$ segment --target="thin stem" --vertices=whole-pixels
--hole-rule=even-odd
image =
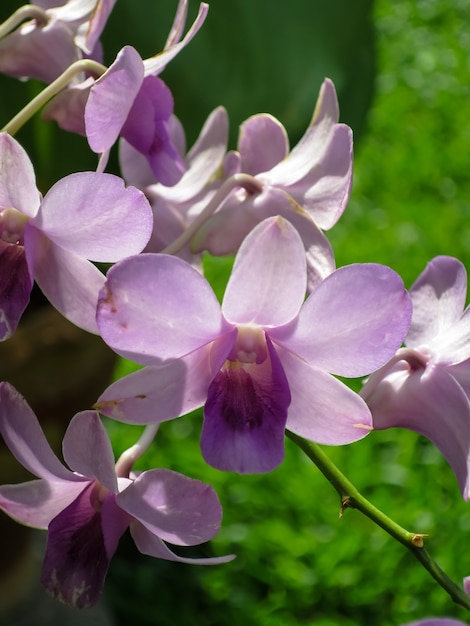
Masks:
[[[308,441],[289,431],[285,431],[287,435],[295,444],[299,446],[331,483],[341,498],[341,505],[340,516],[348,508],[354,508],[360,511],[408,549],[438,583],[448,594],[454,602],[470,611],[470,598],[459,585],[454,582],[436,563],[424,548],[424,539],[426,535],[409,532],[391,519],[366,499],[344,475],[324,452],[319,445]]]
[[[159,423],[146,426],[138,441],[132,446],[121,454],[115,466],[117,476],[122,477],[128,477],[133,465],[137,459],[141,457],[151,444],[158,430]]]
[[[82,59],[75,62],[71,65],[56,79],[34,98],[7,124],[3,127],[2,132],[6,132],[13,135],[43,106],[54,96],[67,86],[74,77],[83,72],[87,72],[99,77],[105,72],[107,68],[101,64],[90,59]]]
[[[6,20],[0,25],[0,39],[5,37],[24,21],[28,19],[36,19],[40,25],[46,24],[48,20],[48,17],[46,13],[41,7],[34,5],[24,5],[18,9]]]
[[[246,174],[235,174],[224,182],[200,214],[195,218],[181,235],[162,251],[162,253],[169,254],[175,254],[181,250],[191,239],[194,235],[216,210],[219,206],[234,189],[240,187],[244,188],[250,193],[258,193],[262,191],[262,185],[257,179],[250,175]]]

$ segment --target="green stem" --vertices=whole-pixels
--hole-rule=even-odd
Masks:
[[[90,59],[83,59],[73,63],[56,79],[50,84],[34,98],[7,124],[2,128],[2,132],[6,132],[13,135],[42,107],[54,96],[67,86],[75,76],[83,72],[87,72],[99,77],[105,72],[107,68],[99,63]]]
[[[408,549],[452,599],[456,603],[470,611],[470,598],[459,585],[454,582],[437,564],[423,547],[425,535],[409,532],[391,519],[366,499],[335,465],[318,444],[310,442],[287,430],[286,435],[297,445],[301,448],[333,486],[340,496],[341,500],[340,516],[346,508],[354,508],[360,511]]]
[[[0,39],[5,37],[24,21],[28,19],[35,19],[39,25],[47,24],[48,18],[47,14],[41,7],[34,5],[24,5],[15,11],[7,20],[0,24]]]

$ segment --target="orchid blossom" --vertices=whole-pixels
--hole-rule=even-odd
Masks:
[[[0,433],[9,449],[20,463],[40,480],[0,487],[0,509],[20,523],[49,531],[42,571],[41,582],[49,593],[65,603],[82,608],[94,604],[102,591],[110,561],[124,532],[129,528],[137,547],[142,553],[168,560],[190,563],[215,564],[231,560],[233,556],[196,559],[176,555],[165,542],[181,546],[195,545],[208,541],[218,532],[222,515],[220,503],[212,487],[167,469],[155,469],[138,473],[120,472],[120,463],[115,464],[110,441],[96,411],[81,411],[71,421],[63,438],[63,456],[70,469],[63,465],[51,450],[35,415],[22,396],[10,384],[2,382],[0,386]]]
[[[31,18],[0,40],[0,72],[18,77],[34,78],[50,83],[74,62],[86,56],[101,59],[101,52],[98,40],[116,0],[69,0],[59,5],[56,0],[37,0],[17,10],[18,19]]]
[[[168,87],[158,76],[166,66],[195,35],[202,25],[207,14],[208,4],[201,3],[198,16],[184,38],[180,41],[187,13],[187,0],[180,0],[174,23],[163,51],[144,61],[133,47],[127,45],[119,52],[113,64],[96,80],[87,78],[81,83],[63,91],[50,102],[43,112],[44,119],[54,119],[67,130],[86,135],[92,151],[104,155],[103,167],[110,149],[120,136],[126,139],[132,146],[146,157],[158,181],[165,185],[174,185],[184,173],[183,159],[171,140],[169,124],[173,113],[173,98]]]
[[[0,293],[0,339],[6,339],[13,334],[29,299],[34,279],[54,306],[74,324],[96,334],[95,310],[98,294],[106,278],[91,262],[115,262],[127,256],[138,253],[144,248],[151,234],[153,223],[151,208],[142,192],[132,187],[125,188],[122,180],[116,176],[91,172],[81,172],[69,175],[54,184],[43,199],[36,186],[34,170],[27,154],[17,141],[5,133],[0,133],[0,260],[1,264]]]
[[[111,268],[99,300],[97,320],[101,336],[116,352],[147,367],[110,385],[95,405],[102,413],[125,422],[144,424],[172,419],[204,405],[204,422],[201,440],[202,455],[210,465],[223,470],[254,473],[271,471],[283,461],[285,428],[316,442],[337,445],[362,439],[371,429],[371,415],[362,399],[331,374],[355,378],[375,370],[390,358],[402,341],[408,329],[411,312],[410,300],[400,278],[391,269],[375,264],[353,265],[341,268],[325,279],[304,303],[307,277],[304,246],[295,228],[281,217],[266,219],[253,230],[240,247],[221,307],[205,278],[181,259],[161,254],[144,254],[126,259]]]
[[[239,171],[251,175],[260,183],[261,192],[252,194],[241,189],[233,192],[193,238],[191,247],[194,252],[207,250],[216,255],[235,253],[242,240],[257,223],[272,215],[281,215],[293,223],[301,235],[306,249],[309,268],[309,288],[313,287],[335,269],[335,263],[331,246],[321,230],[328,230],[338,221],[348,202],[352,179],[352,131],[347,125],[338,123],[339,111],[334,85],[328,78],[322,84],[312,120],[304,136],[290,152],[287,134],[282,124],[271,115],[261,113],[250,118],[241,125],[238,146]]]
[[[447,460],[455,474],[465,501],[470,498],[469,462],[470,452],[470,307],[465,308],[467,285],[467,276],[463,264],[453,257],[439,256],[430,262],[410,290],[413,307],[411,327],[405,341],[406,347],[399,350],[390,362],[368,379],[360,393],[372,411],[374,428],[381,429],[396,427],[407,428],[425,436],[437,446]]]

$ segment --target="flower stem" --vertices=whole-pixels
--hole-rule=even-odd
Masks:
[[[258,193],[262,191],[262,185],[257,179],[250,175],[241,173],[233,175],[224,182],[214,195],[200,214],[195,218],[181,235],[162,251],[162,253],[169,254],[175,254],[185,246],[199,229],[209,218],[232,191],[237,188],[244,188],[250,193]]]
[[[48,18],[47,14],[41,7],[34,5],[24,5],[18,9],[6,20],[0,24],[0,39],[5,37],[24,21],[28,19],[36,19],[39,25],[47,24]]]
[[[454,582],[437,564],[423,547],[425,535],[409,532],[391,519],[366,499],[344,475],[324,452],[319,445],[308,441],[289,431],[286,431],[287,436],[297,445],[301,448],[333,486],[341,498],[340,517],[346,508],[354,508],[360,511],[408,549],[452,599],[456,603],[470,611],[470,598],[459,585]]]
[[[117,477],[129,477],[129,475],[133,465],[137,459],[141,457],[151,444],[158,430],[159,424],[160,423],[147,425],[136,443],[121,454],[115,466]]]
[[[74,77],[83,72],[87,72],[99,77],[106,71],[106,67],[99,63],[90,59],[82,59],[72,64],[56,79],[27,104],[12,120],[2,128],[2,132],[6,132],[13,135],[42,107],[54,96],[67,86]]]

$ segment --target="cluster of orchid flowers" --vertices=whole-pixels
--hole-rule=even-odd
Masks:
[[[163,559],[211,564],[229,561],[233,555],[193,560],[174,553],[166,543],[186,547],[210,540],[220,528],[222,511],[212,487],[167,469],[133,470],[133,465],[153,440],[160,423],[205,407],[200,449],[206,462],[219,470],[246,473],[270,472],[283,462],[285,431],[320,444],[341,445],[360,440],[373,429],[404,427],[425,435],[440,449],[454,471],[464,498],[469,500],[470,398],[470,309],[465,309],[467,276],[461,261],[443,256],[433,259],[408,291],[394,270],[372,262],[336,268],[333,251],[325,233],[337,223],[347,205],[352,183],[352,130],[340,121],[334,84],[327,78],[322,85],[311,122],[300,142],[290,150],[286,130],[269,114],[256,114],[241,124],[237,148],[228,152],[228,117],[223,106],[212,111],[193,146],[187,151],[183,126],[173,113],[173,96],[159,74],[200,29],[209,8],[204,2],[186,35],[187,0],[180,0],[164,50],[144,61],[133,47],[125,46],[107,69],[103,64],[99,37],[116,0],[70,0],[56,7],[57,0],[39,0],[18,10],[0,28],[0,71],[13,76],[39,79],[49,86],[4,128],[0,134],[0,334],[3,341],[12,336],[27,305],[34,280],[54,307],[75,325],[100,336],[116,353],[144,367],[108,386],[93,406],[73,416],[63,440],[64,466],[53,453],[30,406],[8,382],[0,382],[0,433],[12,453],[38,480],[0,487],[0,508],[20,523],[49,531],[41,581],[52,596],[80,608],[92,605],[101,593],[111,558],[128,527],[139,551]],[[12,137],[18,128],[43,104],[43,117],[85,137],[98,158],[97,171],[74,173],[58,181],[43,196],[37,188],[33,166],[24,148]],[[201,253],[237,255],[221,306],[203,273]],[[140,439],[116,461],[99,413],[124,423],[147,425]],[[105,173],[109,152],[118,139],[122,178]],[[369,376],[358,394],[339,379]],[[419,622],[420,626],[451,626],[460,622],[444,619]],[[105,276],[94,264],[113,264]]]

